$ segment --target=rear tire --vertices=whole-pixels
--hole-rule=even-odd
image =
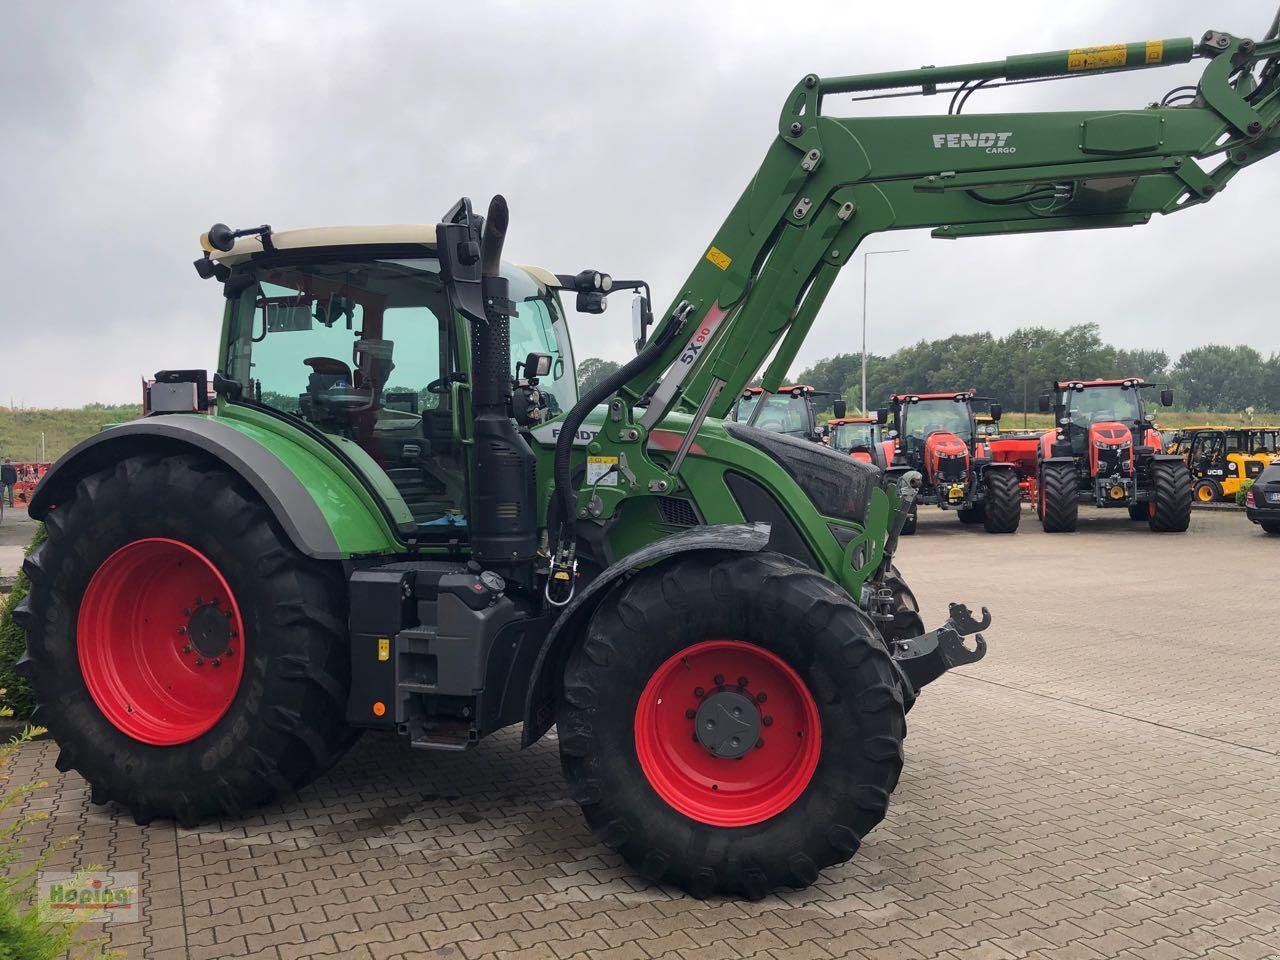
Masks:
[[[1200,503],[1209,503],[1218,502],[1223,499],[1223,491],[1221,486],[1218,482],[1211,479],[1204,479],[1195,483],[1192,493],[1193,501]]]
[[[1179,461],[1152,462],[1151,477],[1153,485],[1153,496],[1148,505],[1148,525],[1153,532],[1184,532],[1188,529],[1191,515],[1192,493],[1190,473],[1186,464]]]
[[[980,503],[968,508],[960,508],[957,512],[957,516],[961,523],[968,524],[976,524],[985,522],[986,511],[985,504]]]
[[[1076,473],[1074,464],[1045,463],[1041,467],[1039,479],[1040,503],[1039,511],[1043,529],[1046,533],[1075,532],[1078,520],[1078,504],[1076,486]]]
[[[692,555],[644,572],[606,597],[567,662],[558,719],[562,764],[572,792],[593,832],[651,880],[669,880],[699,897],[730,893],[758,900],[780,885],[803,887],[815,881],[821,868],[850,859],[865,836],[883,817],[900,773],[905,727],[902,680],[871,620],[837,587],[822,576],[778,554]],[[699,726],[714,715],[737,724],[722,708],[736,703],[755,726],[745,728],[742,760],[715,754],[698,739]]]
[[[305,558],[294,548],[271,513],[242,481],[211,459],[192,455],[131,457],[86,478],[46,518],[48,539],[23,565],[33,585],[19,616],[28,636],[27,663],[40,721],[59,744],[58,770],[76,769],[89,783],[93,803],[119,802],[140,823],[167,816],[188,827],[211,817],[234,817],[312,780],[337,760],[358,734],[344,722],[350,665],[346,642],[346,593],[339,567]],[[192,582],[193,566],[206,578]]]
[[[1128,507],[1128,515],[1130,520],[1135,521],[1146,521],[1148,518],[1148,509],[1145,503],[1141,503]]]
[[[993,469],[987,471],[984,478],[986,489],[986,500],[983,506],[983,522],[986,533],[1007,534],[1016,532],[1020,523],[1022,494],[1016,473],[1011,469]]]

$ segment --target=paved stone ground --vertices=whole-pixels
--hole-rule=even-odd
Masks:
[[[851,864],[827,871],[814,887],[752,903],[694,900],[639,880],[589,836],[561,783],[554,741],[520,753],[512,736],[499,736],[463,756],[415,753],[393,738],[367,737],[330,776],[254,817],[189,831],[162,822],[143,829],[111,810],[91,807],[83,782],[54,770],[55,747],[44,742],[22,750],[13,776],[49,782],[29,803],[52,817],[28,836],[31,853],[61,837],[79,835],[54,861],[71,869],[94,862],[143,873],[143,919],[107,928],[129,958],[268,958],[687,957],[1046,958],[1060,959],[1280,958],[1280,721],[1277,717],[1280,539],[1264,537],[1235,513],[1196,513],[1188,536],[1158,536],[1118,515],[1086,512],[1077,535],[1046,537],[1032,521],[1015,537],[990,536],[931,510],[904,548],[902,565],[934,622],[951,599],[988,603],[995,617],[988,660],[931,686],[912,714],[907,767],[888,816]]]

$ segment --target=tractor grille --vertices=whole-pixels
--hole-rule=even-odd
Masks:
[[[689,527],[699,525],[699,520],[697,514],[692,504],[687,499],[672,497],[658,497],[658,508],[663,522],[672,525]]]

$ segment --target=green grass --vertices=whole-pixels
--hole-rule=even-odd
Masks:
[[[7,456],[17,462],[30,462],[38,459],[40,451],[40,434],[44,434],[46,460],[54,461],[78,442],[98,432],[107,424],[131,420],[141,415],[141,407],[136,405],[93,405],[79,409],[17,409],[0,406],[0,457]]]

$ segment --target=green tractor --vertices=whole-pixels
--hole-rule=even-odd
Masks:
[[[208,231],[197,267],[224,302],[217,371],[161,371],[150,391],[150,414],[84,441],[49,471],[30,504],[49,538],[25,563],[33,588],[19,611],[39,718],[61,746],[58,765],[87,779],[93,802],[123,805],[139,822],[233,817],[313,780],[368,729],[403,736],[416,748],[459,751],[512,724],[531,745],[555,726],[569,791],[597,835],[645,875],[692,891],[760,897],[779,885],[803,886],[853,853],[884,815],[902,769],[905,714],[924,685],[985,651],[964,641],[989,623],[961,606],[929,633],[892,558],[920,479],[913,471],[889,483],[880,469],[810,442],[723,419],[763,366],[763,389],[776,393],[837,273],[871,232],[932,226],[943,237],[1130,225],[1205,202],[1241,169],[1279,147],[1275,38],[1257,43],[1214,32],[1208,36],[1012,57],[1004,61],[834,79],[805,76],[788,98],[763,165],[655,326],[646,285],[591,270],[566,275],[502,262],[508,208],[496,197],[483,218],[463,199],[434,226]],[[1181,107],[1032,114],[833,118],[822,109],[835,95],[971,94],[981,85],[1186,62],[1197,55],[1208,62],[1197,101]],[[562,297],[594,316],[620,291],[633,290],[637,356],[579,396]]]

